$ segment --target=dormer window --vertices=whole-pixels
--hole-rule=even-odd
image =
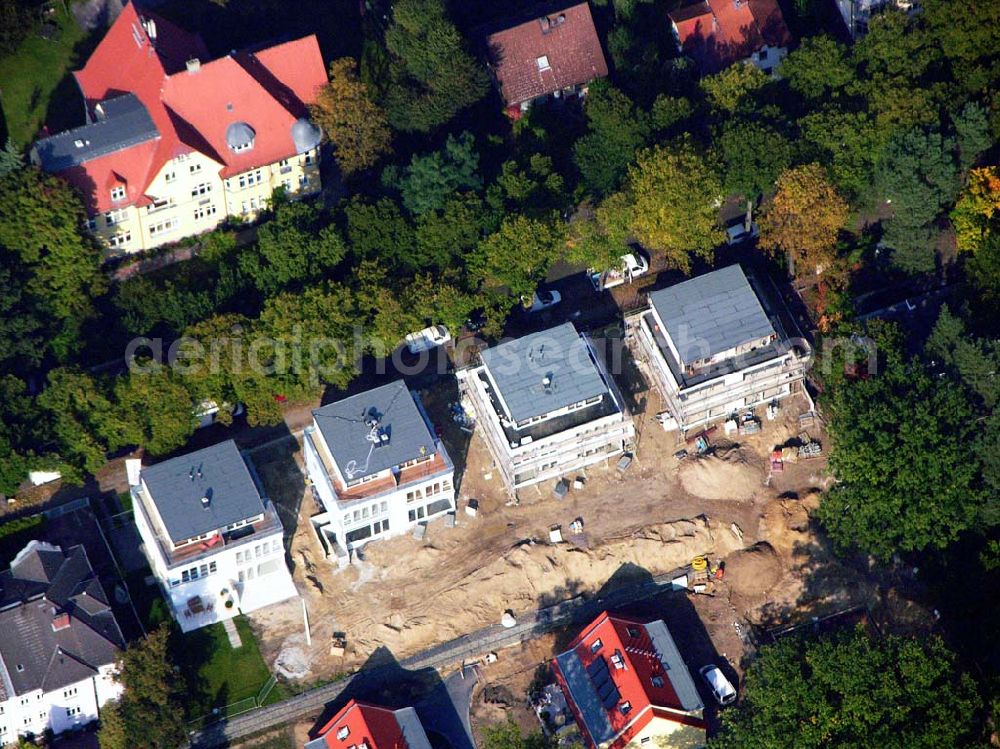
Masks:
[[[125,187],[120,185],[114,187],[110,189],[110,194],[112,201],[120,201],[126,199],[126,191]]]
[[[254,144],[254,140],[252,139],[247,142],[239,144],[232,146],[232,151],[237,153],[253,149]]]
[[[253,149],[255,138],[255,131],[247,122],[237,121],[228,126],[226,132],[226,142],[231,151],[237,153]]]
[[[543,72],[549,70],[550,68],[548,57],[544,55],[538,57],[536,61],[539,72]]]

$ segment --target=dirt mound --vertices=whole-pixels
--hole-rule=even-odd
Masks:
[[[749,548],[736,552],[726,559],[725,579],[729,589],[731,601],[738,610],[744,611],[763,602],[771,591],[783,577],[784,573],[781,560],[773,547],[764,541]]]
[[[503,610],[512,609],[514,614],[561,601],[583,593],[590,594],[612,586],[671,571],[689,562],[692,557],[702,554],[722,557],[741,546],[729,530],[714,528],[704,516],[646,527],[627,538],[582,551],[568,544],[520,543],[459,582],[411,606],[408,616],[389,614],[364,627],[349,627],[348,636],[361,654],[383,644],[396,652],[410,652],[424,645],[474,630],[486,623],[498,622]],[[392,559],[396,566],[410,565],[414,575],[428,560],[417,558]],[[374,545],[368,560],[377,565],[389,562],[380,557],[388,548]],[[442,622],[440,611],[454,612]]]
[[[681,464],[679,476],[683,488],[692,495],[706,499],[747,499],[752,497],[762,488],[764,472],[759,458],[747,450],[735,448],[718,450],[714,454],[691,458]]]

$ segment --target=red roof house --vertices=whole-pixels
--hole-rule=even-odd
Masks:
[[[703,705],[687,667],[663,621],[643,622],[604,612],[572,641],[568,650],[555,658],[551,666],[589,749],[619,749],[634,741],[645,743],[651,739],[656,747],[688,748],[704,745],[706,724],[702,717]]]
[[[786,54],[785,50],[791,38],[776,0],[702,0],[668,13],[680,50],[695,61],[703,74],[714,73],[736,62],[748,59],[766,72],[770,72]]]
[[[154,201],[145,191],[169,160],[197,151],[223,164],[223,177],[297,154],[291,127],[308,116],[307,105],[315,100],[316,90],[328,81],[315,35],[254,52],[237,52],[210,62],[202,38],[129,2],[124,8],[83,68],[74,74],[85,101],[88,124],[38,141],[33,148],[37,162],[48,171],[60,174],[82,191],[91,214],[132,205],[148,205]],[[227,127],[235,123],[249,123],[254,137],[254,147],[241,152],[226,146]],[[116,185],[125,191],[111,194]]]
[[[319,731],[316,738],[305,744],[305,749],[430,749],[429,742],[415,710],[411,707],[395,710],[357,701],[352,699],[329,721]]]
[[[609,73],[587,1],[492,33],[487,38],[488,52],[496,79],[509,114],[516,118],[529,107],[531,100],[569,90],[584,94],[588,83]]]

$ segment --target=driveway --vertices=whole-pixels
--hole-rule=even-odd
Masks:
[[[475,749],[470,720],[471,704],[474,690],[479,678],[477,666],[464,666],[441,682],[427,697],[417,704],[415,708],[425,728],[444,737],[452,749]]]

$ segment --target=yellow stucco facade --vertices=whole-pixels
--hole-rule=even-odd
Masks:
[[[318,193],[321,188],[319,165],[319,147],[224,179],[220,175],[223,165],[197,151],[177,156],[164,166],[151,183],[145,193],[155,200],[153,204],[142,207],[127,205],[89,217],[88,228],[107,245],[109,255],[117,256],[151,249],[211,230],[231,216],[251,221],[267,207],[276,188],[284,188],[288,195],[295,197]]]

